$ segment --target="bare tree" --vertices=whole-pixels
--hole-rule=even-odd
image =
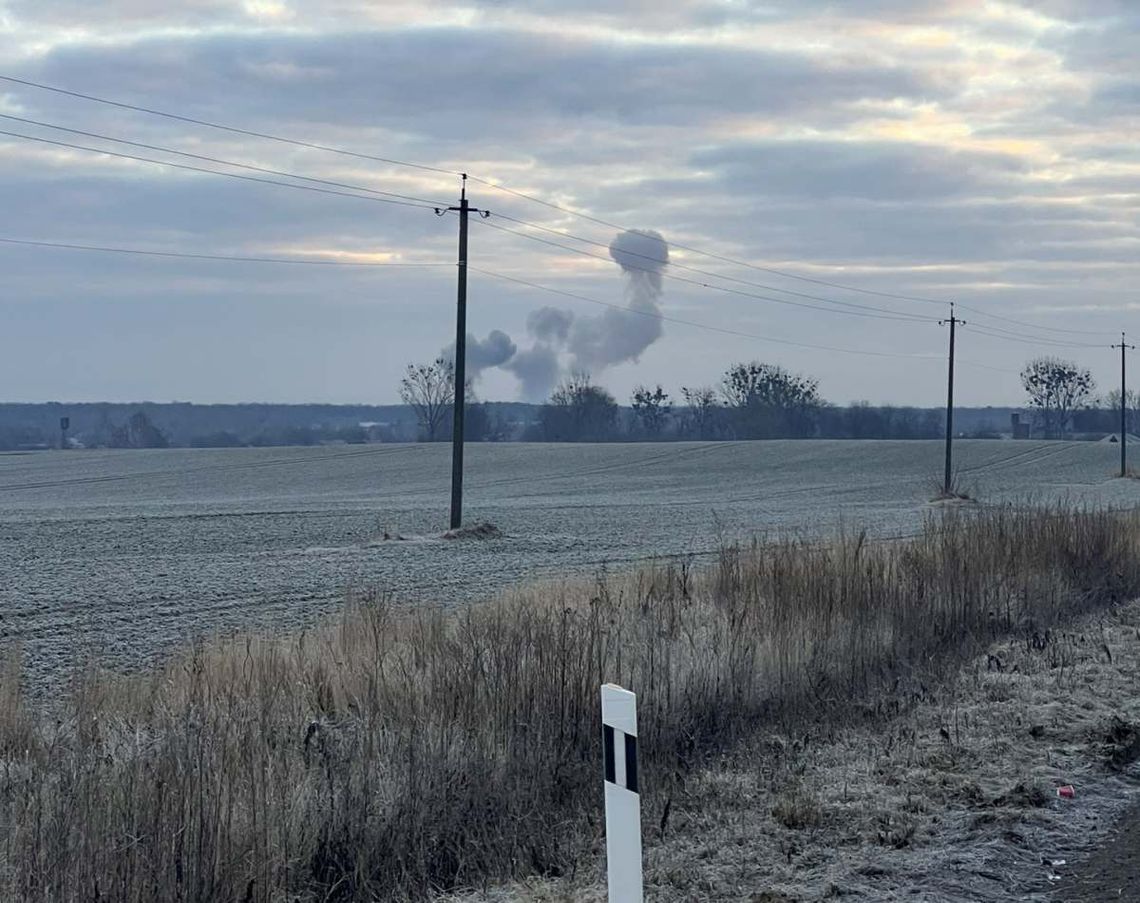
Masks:
[[[1062,438],[1067,431],[1074,411],[1083,406],[1095,388],[1095,383],[1089,370],[1069,361],[1048,357],[1042,357],[1030,361],[1021,372],[1022,383],[1029,397],[1031,406],[1035,408],[1046,438]]]
[[[687,435],[702,439],[714,438],[717,432],[720,410],[715,390],[711,387],[682,387],[681,391],[686,407],[683,420],[683,429]]]
[[[816,416],[822,404],[818,391],[818,380],[789,372],[780,366],[757,362],[735,364],[726,372],[721,384],[721,391],[727,406],[731,409],[737,433],[742,438],[800,437],[810,435],[814,430]]]
[[[1125,412],[1127,433],[1134,434],[1140,431],[1140,393],[1129,390],[1125,393]],[[1121,393],[1119,389],[1112,389],[1100,404],[1109,411],[1112,417],[1117,417],[1121,406]]]
[[[592,384],[590,375],[585,372],[575,372],[556,387],[548,403],[544,405],[539,417],[541,435],[548,441],[607,441],[613,438],[617,424],[618,406],[615,399],[606,389]]]
[[[652,390],[642,385],[635,387],[632,397],[632,409],[643,434],[650,438],[658,438],[663,431],[672,411],[669,396],[658,383]]]
[[[436,441],[442,437],[442,430],[454,404],[454,363],[444,358],[438,358],[430,364],[407,364],[405,375],[400,384],[400,398],[412,408],[418,421],[421,437],[427,441]]]

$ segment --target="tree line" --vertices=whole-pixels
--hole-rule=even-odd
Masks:
[[[660,384],[636,386],[625,408],[608,389],[595,383],[588,372],[575,372],[558,384],[533,421],[519,430],[516,424],[499,423],[475,397],[471,383],[467,387],[466,438],[473,442],[508,438],[551,442],[691,439],[704,440],[736,439],[869,438],[930,439],[944,435],[944,411],[856,402],[841,408],[822,399],[817,379],[769,363],[754,361],[730,365],[715,384],[682,387],[676,399]],[[1020,374],[1030,414],[1029,435],[1047,439],[1067,438],[1076,433],[1111,432],[1119,427],[1120,390],[1098,398],[1091,372],[1070,361],[1041,356],[1028,362]],[[402,400],[415,412],[422,441],[450,440],[454,394],[454,373],[451,361],[441,358],[429,364],[409,364],[399,389]],[[1140,425],[1140,395],[1128,392],[1129,431]],[[997,437],[999,429],[975,433],[977,438]]]
[[[682,387],[673,395],[660,384],[638,386],[623,403],[583,372],[565,378],[542,405],[479,401],[468,385],[465,433],[469,441],[644,441],[788,438],[927,439],[943,435],[944,410],[855,403],[840,407],[822,399],[816,379],[756,360],[731,365],[715,383]],[[403,405],[135,404],[0,404],[0,450],[56,446],[61,443],[60,418],[69,416],[68,442],[76,445],[113,448],[226,447],[447,440],[451,439],[454,370],[443,360],[407,367],[399,388]],[[1042,439],[1101,434],[1119,431],[1120,390],[1099,397],[1090,372],[1069,361],[1046,357],[1030,360],[1020,374],[1030,415],[1029,434]],[[960,408],[956,419],[961,437],[993,438],[1010,431],[1009,414]],[[1140,394],[1128,392],[1124,398],[1129,432],[1140,432]]]
[[[660,384],[637,386],[624,409],[612,393],[584,372],[575,372],[560,382],[529,424],[499,424],[479,401],[468,402],[464,437],[471,441],[505,438],[550,442],[694,439],[704,440],[786,438],[934,438],[942,433],[943,414],[911,407],[873,406],[865,402],[835,408],[821,399],[817,381],[774,365],[757,361],[733,364],[715,385],[683,386],[677,400]],[[451,361],[441,358],[429,364],[409,364],[400,385],[400,398],[415,412],[422,441],[450,440],[454,394],[454,373]],[[469,383],[466,394],[469,399],[474,397]]]

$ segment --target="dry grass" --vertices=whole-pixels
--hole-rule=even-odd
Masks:
[[[1093,611],[1050,631],[998,640],[940,678],[906,681],[851,704],[851,718],[820,717],[765,727],[688,778],[674,798],[666,834],[647,818],[645,868],[647,899],[660,903],[743,901],[894,903],[916,900],[963,903],[1067,899],[1085,856],[1100,847],[1118,817],[1135,804],[1140,773],[1140,697],[1140,600]],[[605,903],[605,860],[599,851],[570,878],[529,878],[481,892],[447,895],[450,903]],[[1075,800],[1059,799],[1055,787],[1075,784]],[[900,713],[873,717],[866,704]]]
[[[931,502],[970,502],[976,500],[976,494],[966,486],[960,475],[956,473],[952,476],[948,487],[941,478],[932,478],[928,484],[931,494]]]
[[[79,677],[58,718],[28,711],[7,669],[0,692],[0,898],[39,901],[356,900],[410,898],[532,874],[555,876],[569,872],[597,842],[599,811],[597,696],[599,683],[613,680],[639,692],[646,820],[667,834],[670,806],[696,768],[735,743],[776,724],[790,733],[809,716],[850,714],[857,699],[860,718],[890,718],[909,702],[898,687],[919,686],[935,666],[951,665],[1002,634],[1038,635],[1060,619],[1140,592],[1140,518],[1132,513],[998,510],[933,518],[919,537],[901,544],[870,544],[857,535],[823,546],[794,541],[727,549],[707,572],[667,564],[626,577],[520,591],[463,612],[403,611],[378,595],[355,599],[338,620],[302,636],[240,638],[199,644],[155,674],[126,679],[91,670]],[[808,829],[824,817],[806,785],[766,804],[776,817]],[[908,843],[913,819],[881,825],[887,844]]]

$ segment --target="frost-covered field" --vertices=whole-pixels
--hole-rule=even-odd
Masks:
[[[128,665],[195,634],[246,625],[301,625],[340,601],[347,586],[384,586],[400,598],[451,603],[480,598],[511,582],[626,567],[643,557],[708,553],[720,540],[784,529],[826,534],[842,526],[884,535],[908,532],[929,512],[930,483],[942,469],[942,445],[936,442],[836,441],[639,445],[476,445],[468,448],[467,522],[491,521],[506,534],[502,539],[447,541],[436,538],[446,525],[450,466],[448,446],[396,445],[337,448],[51,452],[0,457],[0,642],[20,642],[29,671],[43,678],[58,675],[83,651],[100,651]],[[1112,479],[1119,455],[1116,445],[980,441],[956,444],[961,479],[984,503],[1061,497],[1101,504],[1140,504],[1140,482]],[[383,541],[385,530],[408,541]]]

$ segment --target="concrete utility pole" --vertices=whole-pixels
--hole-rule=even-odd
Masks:
[[[459,212],[457,315],[454,369],[452,466],[450,529],[459,529],[462,523],[462,498],[464,442],[467,272],[468,238],[468,217],[472,212],[485,218],[489,216],[489,212],[472,208],[466,197],[467,174],[463,172],[460,205],[444,209],[436,207],[435,212],[440,216],[452,211]]]
[[[1120,434],[1121,470],[1120,475],[1123,479],[1127,474],[1126,443],[1127,430],[1126,403],[1127,398],[1126,381],[1126,351],[1137,346],[1127,344],[1125,340],[1125,333],[1121,332],[1121,344],[1110,346],[1114,349],[1118,347],[1121,351],[1121,389],[1120,412],[1121,423]]]
[[[945,444],[945,463],[943,492],[946,497],[950,496],[952,483],[952,458],[953,412],[954,368],[955,342],[955,329],[957,324],[965,325],[965,321],[957,318],[954,313],[954,306],[951,302],[951,315],[948,320],[940,320],[940,325],[950,324],[949,347],[948,385]]]

